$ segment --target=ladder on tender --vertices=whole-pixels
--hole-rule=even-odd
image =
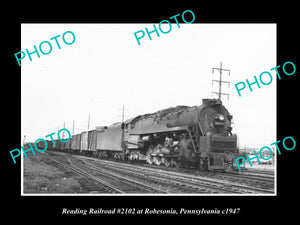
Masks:
[[[195,153],[199,152],[200,145],[199,140],[200,135],[199,132],[198,128],[194,126],[189,126],[188,129],[189,136],[191,140],[193,147]]]

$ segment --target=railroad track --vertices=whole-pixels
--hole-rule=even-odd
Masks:
[[[222,180],[211,177],[202,177],[198,175],[194,175],[181,173],[159,169],[121,163],[84,157],[80,156],[75,156],[81,159],[84,163],[95,170],[106,168],[106,170],[114,171],[116,173],[122,174],[122,176],[134,177],[131,179],[137,179],[144,183],[153,183],[160,184],[160,186],[172,193],[209,193],[242,194],[247,194],[251,193],[258,194],[273,194],[272,185],[267,185],[262,188],[247,185],[239,184],[222,179]],[[237,178],[241,180],[241,177]],[[249,177],[244,179],[250,179]]]
[[[100,165],[99,164],[95,165],[92,163],[87,163],[88,166],[94,170],[98,170],[103,172],[103,168],[111,172],[119,174],[123,177],[131,177],[131,179],[135,179],[152,186],[153,185],[157,186],[163,189],[168,193],[218,193],[222,192],[229,193],[233,192],[230,190],[224,189],[224,187],[220,188],[220,187],[205,183],[199,184],[194,183],[196,182],[186,181],[181,181],[178,176],[174,176],[159,174],[155,171],[151,171],[151,172],[139,169],[139,168],[134,169],[130,169],[127,167],[123,167],[122,165],[118,167],[114,165],[110,167],[109,163],[105,163]],[[240,192],[235,192],[238,193]]]
[[[78,163],[73,162],[70,158],[68,158],[62,162],[54,159],[51,160],[62,167],[67,168],[74,173],[78,174],[90,183],[88,186],[92,193],[102,193],[115,194],[136,193],[154,193],[152,192],[161,193],[168,193],[161,189],[149,186],[139,182],[119,176],[115,174],[109,173],[103,173],[99,174],[93,173],[89,168],[82,166],[84,165],[79,166]],[[91,186],[92,183],[92,188]]]
[[[89,174],[95,174],[92,176],[106,180],[111,183],[121,191],[118,192],[122,194],[129,193],[160,193],[169,194],[168,190],[147,183],[143,183],[134,179],[121,175],[123,174],[115,173],[114,171],[105,169],[103,168],[97,168],[83,162],[68,159],[73,165]]]
[[[274,182],[275,180],[274,175],[274,171],[262,171],[265,172],[261,174],[259,170],[252,171],[252,170],[240,172],[236,172],[228,173],[230,172],[212,171],[200,171],[196,169],[192,169],[174,168],[166,167],[162,168],[161,166],[144,164],[143,167],[151,168],[156,169],[162,169],[165,171],[172,171],[194,175],[200,176],[202,177],[213,178],[223,180],[227,180],[231,182],[240,184],[244,184],[249,186],[260,187],[264,189],[274,189]]]
[[[240,174],[244,174],[253,176],[268,177],[272,177],[274,178],[275,171],[273,170],[269,171],[268,169],[268,171],[260,170],[247,170],[249,171],[244,171]]]
[[[167,168],[149,165],[150,167],[144,165],[140,166],[135,164],[120,162],[110,161],[82,156],[78,156],[62,154],[59,159],[65,158],[64,162],[60,162],[61,166],[68,167],[76,173],[81,175],[88,183],[92,183],[92,193],[104,193],[113,194],[117,193],[142,194],[152,193],[159,194],[186,194],[190,193],[195,194],[212,194],[216,193],[223,194],[274,194],[274,179],[270,176],[266,179],[265,175],[259,176],[252,174],[238,174],[236,173],[230,174],[218,172],[209,172],[193,171],[175,168]]]
[[[90,191],[90,192],[99,193],[97,192],[112,193],[119,193],[120,191],[119,189],[104,181],[94,176],[83,171],[72,165],[67,165],[70,163],[65,162],[57,161],[59,160],[52,159],[53,162],[59,167],[70,170],[68,172],[72,171],[71,172],[80,176],[81,177],[77,179],[80,179],[82,183],[86,183],[85,184]]]
[[[248,186],[260,188],[268,190],[274,189],[274,180],[275,182],[274,176],[263,176],[259,174],[250,174],[230,173],[218,172],[213,175],[213,176],[220,179],[229,181],[235,183],[243,184]]]

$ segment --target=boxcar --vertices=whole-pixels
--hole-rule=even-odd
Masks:
[[[83,132],[81,133],[80,148],[80,154],[86,154],[86,152],[88,149],[88,132]]]
[[[81,139],[81,134],[76,134],[74,135],[73,135],[70,141],[71,142],[70,146],[72,154],[73,153],[79,153],[80,149]]]
[[[68,139],[63,139],[63,141],[67,141],[68,142],[61,142],[62,144],[61,145],[62,149],[61,150],[65,152],[70,152],[71,151],[70,147],[71,147],[70,143],[71,143],[70,139],[69,141],[66,140]]]
[[[97,141],[97,133],[100,131],[96,130],[92,130],[88,131],[88,151],[90,151],[92,153],[96,151]]]
[[[52,140],[46,140],[47,144],[47,150],[48,150],[52,151],[53,149],[53,144]]]

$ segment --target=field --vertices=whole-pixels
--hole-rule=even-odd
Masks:
[[[259,162],[253,160],[252,162],[251,160],[252,166],[250,166],[249,161],[248,163],[248,159],[245,164],[245,168],[250,169],[250,170],[253,169],[269,170],[275,170],[275,167],[274,162],[272,159],[272,164],[266,163],[262,160],[261,159],[261,163],[257,163]]]
[[[23,158],[24,168],[23,191],[24,194],[41,193],[57,193],[55,194],[64,193],[76,193],[87,192],[84,188],[78,181],[75,176],[67,171],[52,166],[49,157],[52,157],[47,153],[39,153],[34,156],[30,155],[27,159]]]

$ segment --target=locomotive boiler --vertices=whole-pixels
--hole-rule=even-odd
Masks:
[[[187,168],[191,167],[198,168],[202,170],[224,170],[228,171],[234,169],[234,159],[239,156],[237,145],[237,135],[232,133],[231,123],[232,117],[219,99],[203,99],[202,105],[193,107],[185,106],[180,106],[164,109],[152,114],[141,115],[130,119],[124,122],[124,151],[126,157],[130,160],[145,160],[148,164],[153,164],[169,166],[173,165],[177,167],[183,166]]]

